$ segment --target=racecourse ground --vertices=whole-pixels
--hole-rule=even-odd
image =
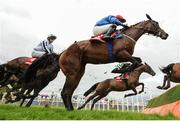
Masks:
[[[102,111],[94,110],[96,111],[84,110],[80,110],[82,111],[77,110],[69,112],[67,112],[64,108],[50,107],[41,107],[33,106],[29,108],[22,107],[22,108],[16,105],[8,105],[0,104],[0,120],[9,119],[14,119],[19,120],[21,119],[26,120],[30,120],[37,119],[35,120],[42,119],[46,119],[57,120],[55,119],[64,120],[72,120],[70,119],[77,120],[96,120],[94,119],[101,120],[123,120],[125,119],[130,120],[134,119],[143,120],[167,120],[176,119],[173,115],[169,114],[168,116],[164,116],[164,117],[156,115],[146,115],[141,113],[131,112],[122,112],[113,110],[107,111]]]

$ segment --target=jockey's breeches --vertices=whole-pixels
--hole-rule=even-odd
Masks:
[[[106,25],[98,26],[94,26],[93,31],[93,33],[95,36],[101,34],[106,33],[111,26],[113,26],[113,24],[108,24]]]

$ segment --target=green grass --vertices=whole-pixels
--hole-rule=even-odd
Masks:
[[[49,119],[54,120],[58,119],[61,120],[72,120],[70,119],[77,120],[101,120],[121,120],[126,119],[130,120],[134,119],[145,120],[161,120],[168,119],[168,120],[172,119],[176,119],[174,116],[170,115],[164,117],[156,115],[146,115],[141,113],[129,112],[122,112],[113,110],[109,111],[102,111],[94,110],[96,111],[84,110],[77,110],[69,112],[67,111],[63,108],[51,107],[47,108],[43,107],[33,106],[29,108],[22,107],[22,108],[16,105],[0,105],[0,120],[8,119],[25,120],[32,120],[36,119],[36,120],[40,119],[49,120]]]
[[[175,102],[175,101],[180,100],[180,85],[178,85],[174,87],[167,91],[161,95],[155,98],[151,99],[148,103],[147,107],[150,108],[159,106]]]

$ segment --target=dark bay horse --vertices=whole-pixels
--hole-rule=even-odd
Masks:
[[[48,85],[50,81],[54,80],[56,77],[60,69],[58,63],[59,57],[60,55],[53,53],[52,54],[46,55],[43,56],[34,61],[29,67],[26,71],[22,78],[21,77],[22,82],[21,91],[16,94],[17,98],[13,101],[11,102],[15,102],[21,100],[19,99],[23,99],[20,105],[21,106],[22,106],[26,98],[30,98],[30,99],[26,105],[26,107],[30,107],[35,97],[37,97],[40,91]],[[30,93],[34,90],[33,95],[30,95]],[[27,91],[26,93],[24,92]]]
[[[160,69],[165,75],[164,76],[163,85],[161,86],[156,87],[159,89],[166,89],[170,88],[170,80],[171,82],[180,83],[180,63],[172,63],[170,64],[165,67],[160,68]]]
[[[127,85],[125,81],[121,80],[111,79],[107,79],[101,82],[99,82],[93,85],[89,90],[84,93],[84,96],[88,96],[90,93],[95,91],[95,93],[88,97],[88,98],[84,104],[77,109],[82,109],[89,101],[93,100],[92,107],[91,105],[91,110],[93,109],[94,105],[96,102],[109,94],[109,92],[114,91],[124,91],[131,90],[135,93],[131,93],[124,96],[126,97],[136,95],[142,93],[144,90],[144,83],[139,83],[139,78],[142,73],[145,72],[153,76],[155,75],[155,73],[149,65],[145,63],[146,64],[143,64],[134,69],[131,73],[130,71],[129,77],[127,83]],[[142,85],[142,90],[137,93],[136,87],[140,85]]]
[[[29,66],[30,65],[25,63],[28,58],[29,57],[19,57],[17,58],[16,58],[12,60],[7,62],[7,63],[0,65],[0,83],[1,87],[10,84],[17,82],[21,76],[22,76],[25,71]]]
[[[92,43],[88,40],[83,40],[85,41],[80,41],[76,42],[66,49],[61,55],[59,59],[59,65],[66,78],[65,84],[61,93],[62,98],[64,103],[67,110],[73,110],[73,106],[71,100],[74,91],[77,87],[80,81],[80,80],[84,73],[86,64],[88,63],[95,64],[102,64],[111,63],[112,61],[109,60],[108,50],[107,45],[107,43]],[[131,26],[123,31],[124,37],[120,39],[113,41],[113,52],[114,58],[113,62],[129,62],[133,63],[134,65],[138,63],[139,65],[138,59],[137,57],[133,57],[134,49],[136,43],[141,36],[146,33],[159,37],[162,39],[167,39],[168,35],[165,31],[161,29],[157,21],[152,20],[150,16],[146,15],[148,19],[148,20],[140,22],[136,24]]]
[[[23,75],[26,70],[29,66],[30,65],[25,62],[30,58],[28,57],[20,57],[16,58],[12,60],[8,61],[8,62],[1,65],[0,66],[0,87],[6,87],[8,88],[6,96],[5,96],[7,100],[6,99],[6,103],[11,102],[11,92],[15,92],[19,89],[21,88],[21,84],[20,79]]]

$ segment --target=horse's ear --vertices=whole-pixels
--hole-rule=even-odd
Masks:
[[[146,16],[149,20],[153,20],[152,19],[147,13]]]
[[[143,64],[148,65],[146,62]]]

